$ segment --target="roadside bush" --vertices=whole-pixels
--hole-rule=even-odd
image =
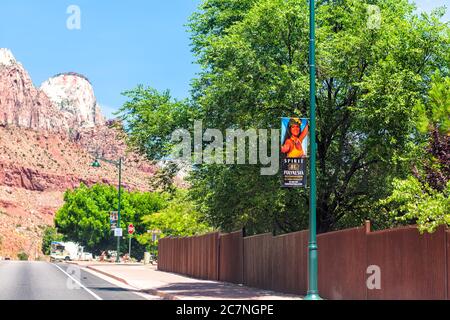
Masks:
[[[29,255],[24,252],[19,252],[17,256],[19,260],[24,261],[28,261]]]

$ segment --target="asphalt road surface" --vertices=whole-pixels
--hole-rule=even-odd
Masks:
[[[130,288],[125,288],[104,280],[71,264],[40,262],[0,261],[0,300],[144,300],[152,297],[135,292]]]

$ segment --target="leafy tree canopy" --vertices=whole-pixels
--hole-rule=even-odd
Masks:
[[[64,199],[64,205],[58,211],[55,217],[55,224],[59,231],[69,240],[77,242],[94,252],[115,248],[115,241],[110,226],[110,211],[117,211],[118,205],[118,195],[117,190],[114,186],[100,185],[95,185],[90,188],[82,184],[77,189],[65,191]],[[126,191],[122,193],[121,208],[121,222],[120,227],[126,231],[129,223],[134,223],[136,234],[142,234],[146,232],[145,226],[141,222],[141,218],[146,215],[156,212],[167,205],[165,200],[159,193],[130,192]],[[126,242],[123,249],[125,250]]]
[[[64,196],[65,203],[58,211],[55,218],[55,224],[60,234],[56,232],[56,228],[48,228],[44,235],[44,246],[47,254],[51,241],[62,240],[62,234],[65,240],[76,242],[85,247],[86,251],[91,251],[97,254],[104,250],[111,249],[116,250],[116,242],[110,227],[110,211],[117,211],[118,199],[117,189],[113,186],[102,185],[98,184],[91,187],[81,184],[79,188],[72,190],[67,190]],[[121,203],[121,221],[120,225],[126,235],[127,226],[132,223],[136,229],[133,237],[138,242],[133,244],[133,256],[142,257],[143,253],[151,244],[150,234],[146,230],[162,230],[161,236],[174,236],[195,234],[210,230],[199,212],[195,210],[191,201],[183,190],[174,190],[172,194],[155,192],[123,191]],[[128,252],[128,241],[122,241],[121,252]]]
[[[448,127],[448,122],[450,118],[450,78],[443,78],[437,75],[433,80],[429,96],[429,100],[426,105],[420,104],[417,109],[418,115],[418,130],[424,134],[425,143],[419,143],[416,147],[412,175],[406,179],[395,179],[393,183],[394,191],[387,199],[380,201],[387,211],[398,221],[405,223],[417,223],[421,231],[433,232],[440,225],[450,225],[450,131]]]
[[[433,91],[442,91],[441,83],[432,88],[433,77],[449,77],[449,26],[441,21],[444,9],[436,10],[430,15],[416,15],[412,4],[406,0],[372,0],[369,4],[379,6],[381,21],[375,26],[369,22],[372,18],[367,2],[362,0],[317,1],[317,96],[318,196],[317,207],[319,232],[361,224],[363,220],[370,218],[381,227],[385,218],[376,211],[379,201],[391,195],[393,178],[406,178],[410,173],[410,162],[424,138],[417,129],[419,105],[431,106],[432,119],[442,119],[441,109],[433,111]],[[190,21],[193,49],[203,70],[193,84],[191,102],[180,103],[151,89],[139,87],[128,96],[132,99],[121,109],[121,114],[131,122],[128,131],[132,143],[148,156],[166,156],[170,148],[169,135],[175,128],[192,128],[192,118],[203,119],[203,128],[255,128],[262,129],[279,128],[281,116],[309,117],[309,70],[308,66],[309,24],[307,2],[302,0],[204,0]],[[278,176],[261,176],[256,165],[199,165],[192,171],[190,195],[214,227],[229,230],[245,227],[249,233],[269,231],[288,232],[308,227],[308,190],[281,189]],[[438,128],[446,128],[445,120]]]
[[[390,194],[392,178],[409,174],[409,158],[417,142],[414,106],[428,100],[432,77],[438,70],[443,77],[449,74],[449,27],[440,21],[444,10],[437,10],[431,15],[414,15],[414,6],[405,0],[370,1],[380,8],[381,22],[377,28],[370,27],[367,1],[357,0],[337,1],[318,1],[317,6],[317,91],[318,127],[317,137],[318,151],[318,228],[321,232],[336,228],[358,225],[366,218],[381,222],[382,217],[373,213],[378,200]],[[236,1],[213,1],[204,1],[199,13],[194,15],[191,22],[194,49],[204,70],[194,84],[194,96],[203,113],[206,128],[270,128],[279,127],[280,116],[309,116],[309,80],[308,57],[309,35],[307,2],[298,0],[275,0],[243,1],[239,6]],[[194,172],[192,194],[216,225],[229,229],[245,226],[258,232],[265,230],[293,231],[307,226],[308,196],[306,190],[285,190],[280,188],[278,178],[261,177],[253,166],[205,166]]]
[[[212,231],[212,229],[204,220],[202,216],[195,208],[191,200],[190,201],[186,190],[178,189],[169,203],[166,207],[152,214],[144,216],[142,220],[147,230],[157,230],[161,231],[160,237],[171,236],[189,236],[206,233]],[[140,242],[149,244],[152,242],[151,233],[146,233],[139,237]]]

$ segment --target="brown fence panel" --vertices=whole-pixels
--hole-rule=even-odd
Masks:
[[[158,270],[177,273],[186,275],[202,279],[213,280],[218,280],[218,273],[219,237],[218,233],[212,233],[201,236],[178,238],[164,238],[159,240],[158,253]]]
[[[441,227],[435,233],[420,235],[416,227],[407,227],[374,232],[368,232],[362,227],[318,235],[319,271],[319,294],[326,299],[445,299],[450,297],[450,232]],[[241,231],[228,234],[213,233],[201,236],[182,238],[165,238],[160,240],[158,270],[174,272],[209,280],[220,280],[235,283],[242,283],[248,286],[296,294],[305,294],[307,290],[307,278],[308,230],[274,237],[270,234],[266,234],[243,238]],[[366,283],[369,276],[366,272],[369,265],[379,266],[381,273],[381,289],[368,289]]]
[[[272,265],[271,257],[272,258],[271,248],[272,242],[272,234],[263,234],[261,235],[253,236],[244,238],[244,284],[251,287],[267,289],[271,289]]]
[[[198,236],[194,236],[193,238],[194,242],[193,261],[193,268],[194,266],[193,273],[190,275],[193,276],[195,278],[201,278],[200,270],[200,266],[201,262],[199,258],[201,254],[202,249],[200,248],[200,244],[202,239]]]
[[[446,285],[447,283],[447,294],[446,299],[449,300],[450,300],[450,230],[447,230],[446,233],[446,246],[447,270]]]
[[[366,231],[364,227],[333,232],[318,235],[317,239],[318,249],[318,282],[320,296],[326,299],[344,299],[361,300],[366,299],[366,243]]]
[[[295,294],[304,295],[307,290],[307,248],[309,231],[301,231],[299,232],[291,233],[275,237],[272,238],[271,253],[272,270],[271,279],[271,284],[270,289],[277,291]]]
[[[219,272],[219,280],[227,282],[241,284],[243,283],[243,233],[242,231],[238,231],[233,233],[223,234],[220,235],[220,249]]]
[[[420,235],[416,227],[406,227],[402,228],[375,232],[367,234],[368,265],[375,265],[380,267],[381,275],[381,289],[367,290],[369,299],[403,299],[429,299],[438,300],[446,298],[446,282],[447,266],[445,228],[440,228],[434,233]]]

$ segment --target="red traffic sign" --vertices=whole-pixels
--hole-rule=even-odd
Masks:
[[[129,224],[128,228],[128,232],[129,234],[133,234],[135,230],[134,227],[134,225],[133,224]]]

